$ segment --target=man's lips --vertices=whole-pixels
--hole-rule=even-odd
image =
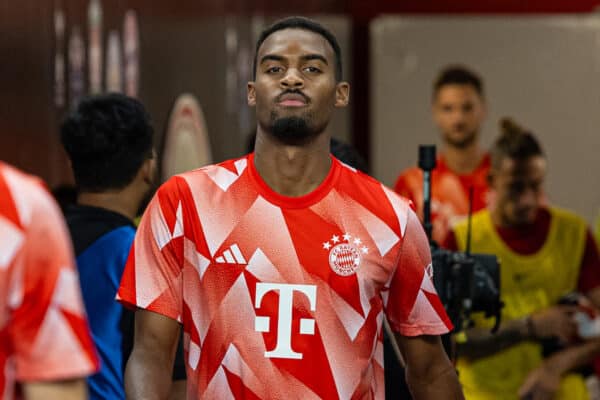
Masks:
[[[277,97],[277,104],[286,107],[300,107],[305,106],[308,102],[306,96],[299,93],[285,93]]]
[[[282,106],[291,107],[300,107],[305,105],[307,104],[303,101],[297,100],[283,100],[278,103],[278,104]]]

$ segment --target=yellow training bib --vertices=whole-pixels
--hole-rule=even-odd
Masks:
[[[550,207],[551,219],[549,232],[545,242],[539,251],[530,255],[521,255],[514,252],[502,241],[493,224],[489,211],[483,210],[472,216],[471,252],[475,253],[489,253],[497,255],[501,264],[500,285],[501,299],[505,305],[502,311],[502,321],[508,321],[524,317],[556,303],[560,297],[576,289],[586,238],[586,225],[584,220],[570,212]],[[467,400],[518,399],[517,392],[530,372],[542,362],[541,346],[533,342],[522,342],[491,356],[471,362],[459,357],[457,365],[460,379],[464,389]],[[588,398],[583,379],[578,375],[568,375],[561,383],[561,388],[555,399],[583,400]],[[465,221],[454,228],[459,249],[464,251],[466,244],[467,223]],[[475,327],[492,327],[493,319],[487,319],[482,315],[474,315]]]

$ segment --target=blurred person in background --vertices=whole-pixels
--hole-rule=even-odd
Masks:
[[[0,397],[4,400],[18,399],[35,400],[79,400],[88,398],[85,378],[98,370],[99,363],[86,318],[69,238],[60,210],[40,181],[0,161]]]
[[[590,364],[600,351],[600,333],[577,321],[595,316],[600,305],[600,261],[596,244],[590,230],[583,219],[571,212],[546,204],[543,187],[547,168],[547,161],[541,146],[532,133],[507,118],[500,121],[501,133],[491,149],[491,167],[488,180],[494,199],[490,207],[473,214],[471,230],[471,252],[495,254],[501,262],[500,297],[504,304],[500,329],[494,334],[489,333],[494,321],[475,314],[475,326],[456,336],[459,375],[467,399],[588,399],[589,395],[582,375],[576,372]],[[468,222],[463,220],[448,236],[444,247],[462,251],[466,249]],[[571,296],[574,291],[582,295]]]
[[[77,188],[77,203],[67,207],[65,212],[75,250],[85,305],[89,316],[93,337],[100,354],[102,365],[100,372],[88,379],[91,399],[125,399],[124,382],[124,369],[133,344],[133,312],[125,308],[115,300],[116,294],[126,261],[135,233],[134,220],[143,201],[154,186],[157,177],[156,158],[153,141],[153,130],[149,116],[143,106],[138,100],[119,94],[109,94],[84,98],[74,111],[68,115],[61,127],[61,140],[70,160]],[[174,380],[185,380],[185,371],[182,363],[176,363]]]
[[[442,146],[436,161],[436,167],[431,174],[431,214],[433,226],[432,238],[439,244],[443,242],[452,224],[468,214],[469,206],[469,190],[473,188],[473,211],[477,211],[485,207],[487,200],[487,177],[490,166],[490,156],[480,145],[480,130],[486,116],[486,106],[483,82],[476,73],[463,66],[449,66],[442,70],[434,83],[431,108],[433,119],[441,134]],[[412,167],[402,172],[397,179],[394,188],[397,193],[413,201],[422,220],[423,216],[423,172],[417,167]]]

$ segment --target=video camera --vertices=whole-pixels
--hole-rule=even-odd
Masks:
[[[483,312],[486,317],[495,317],[495,322],[492,332],[496,331],[500,324],[502,303],[500,299],[500,267],[496,255],[486,254],[471,254],[470,249],[472,190],[470,194],[466,252],[455,252],[442,249],[432,240],[431,205],[431,171],[436,167],[436,148],[432,145],[420,145],[419,150],[419,159],[418,164],[424,174],[424,186],[423,223],[431,248],[434,285],[450,319],[455,327],[455,333],[464,329],[471,325],[471,312]]]

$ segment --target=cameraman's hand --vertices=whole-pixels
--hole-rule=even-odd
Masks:
[[[560,368],[551,362],[544,362],[542,365],[530,372],[528,376],[518,392],[519,398],[525,400],[552,400],[560,385],[561,377]]]
[[[577,326],[574,318],[574,314],[579,308],[573,305],[556,305],[530,315],[533,333],[536,338],[542,338],[557,337],[562,343],[567,343],[573,340],[577,332]]]

